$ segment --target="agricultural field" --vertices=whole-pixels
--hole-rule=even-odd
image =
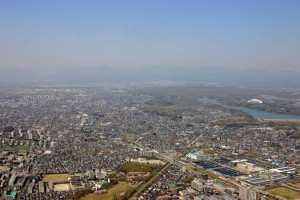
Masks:
[[[299,199],[300,197],[300,192],[295,191],[284,187],[277,187],[279,188],[275,188],[267,190],[270,194],[275,195],[275,196],[278,195],[287,199],[288,200],[292,200]]]

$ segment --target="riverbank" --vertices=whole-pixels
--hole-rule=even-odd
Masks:
[[[264,122],[276,122],[291,123],[300,123],[300,119],[258,119],[259,121]]]
[[[206,103],[215,104],[223,107],[229,109],[237,110],[248,114],[252,116],[254,118],[260,120],[260,119],[265,120],[272,120],[287,121],[291,120],[300,121],[300,115],[283,114],[279,113],[274,113],[262,110],[261,110],[250,108],[243,106],[237,106],[224,104],[217,101],[213,99],[205,98],[198,98],[198,101],[202,103]]]

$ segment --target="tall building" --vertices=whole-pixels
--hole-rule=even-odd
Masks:
[[[239,197],[244,200],[258,200],[258,192],[255,190],[249,187],[244,186],[240,186],[239,191]]]
[[[194,179],[191,183],[192,190],[193,189],[197,191],[202,192],[203,190],[203,184],[200,180],[196,179]]]

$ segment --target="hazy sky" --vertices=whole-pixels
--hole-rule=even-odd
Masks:
[[[139,67],[155,65],[209,67],[228,67],[277,70],[286,69],[300,70],[300,0],[293,0],[231,0],[135,0],[122,0],[118,1],[110,0],[78,0],[42,0],[30,1],[0,0],[0,68],[37,68],[69,66],[99,66],[103,65],[117,67]]]

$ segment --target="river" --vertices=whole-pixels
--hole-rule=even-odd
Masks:
[[[232,109],[238,110],[249,114],[255,118],[258,119],[266,119],[283,120],[300,120],[300,116],[299,115],[281,114],[277,113],[273,113],[265,111],[249,108],[242,106],[234,106],[220,103],[216,100],[207,98],[208,97],[204,97],[202,98],[198,98],[199,101],[203,103],[209,103],[221,105],[222,107]]]

